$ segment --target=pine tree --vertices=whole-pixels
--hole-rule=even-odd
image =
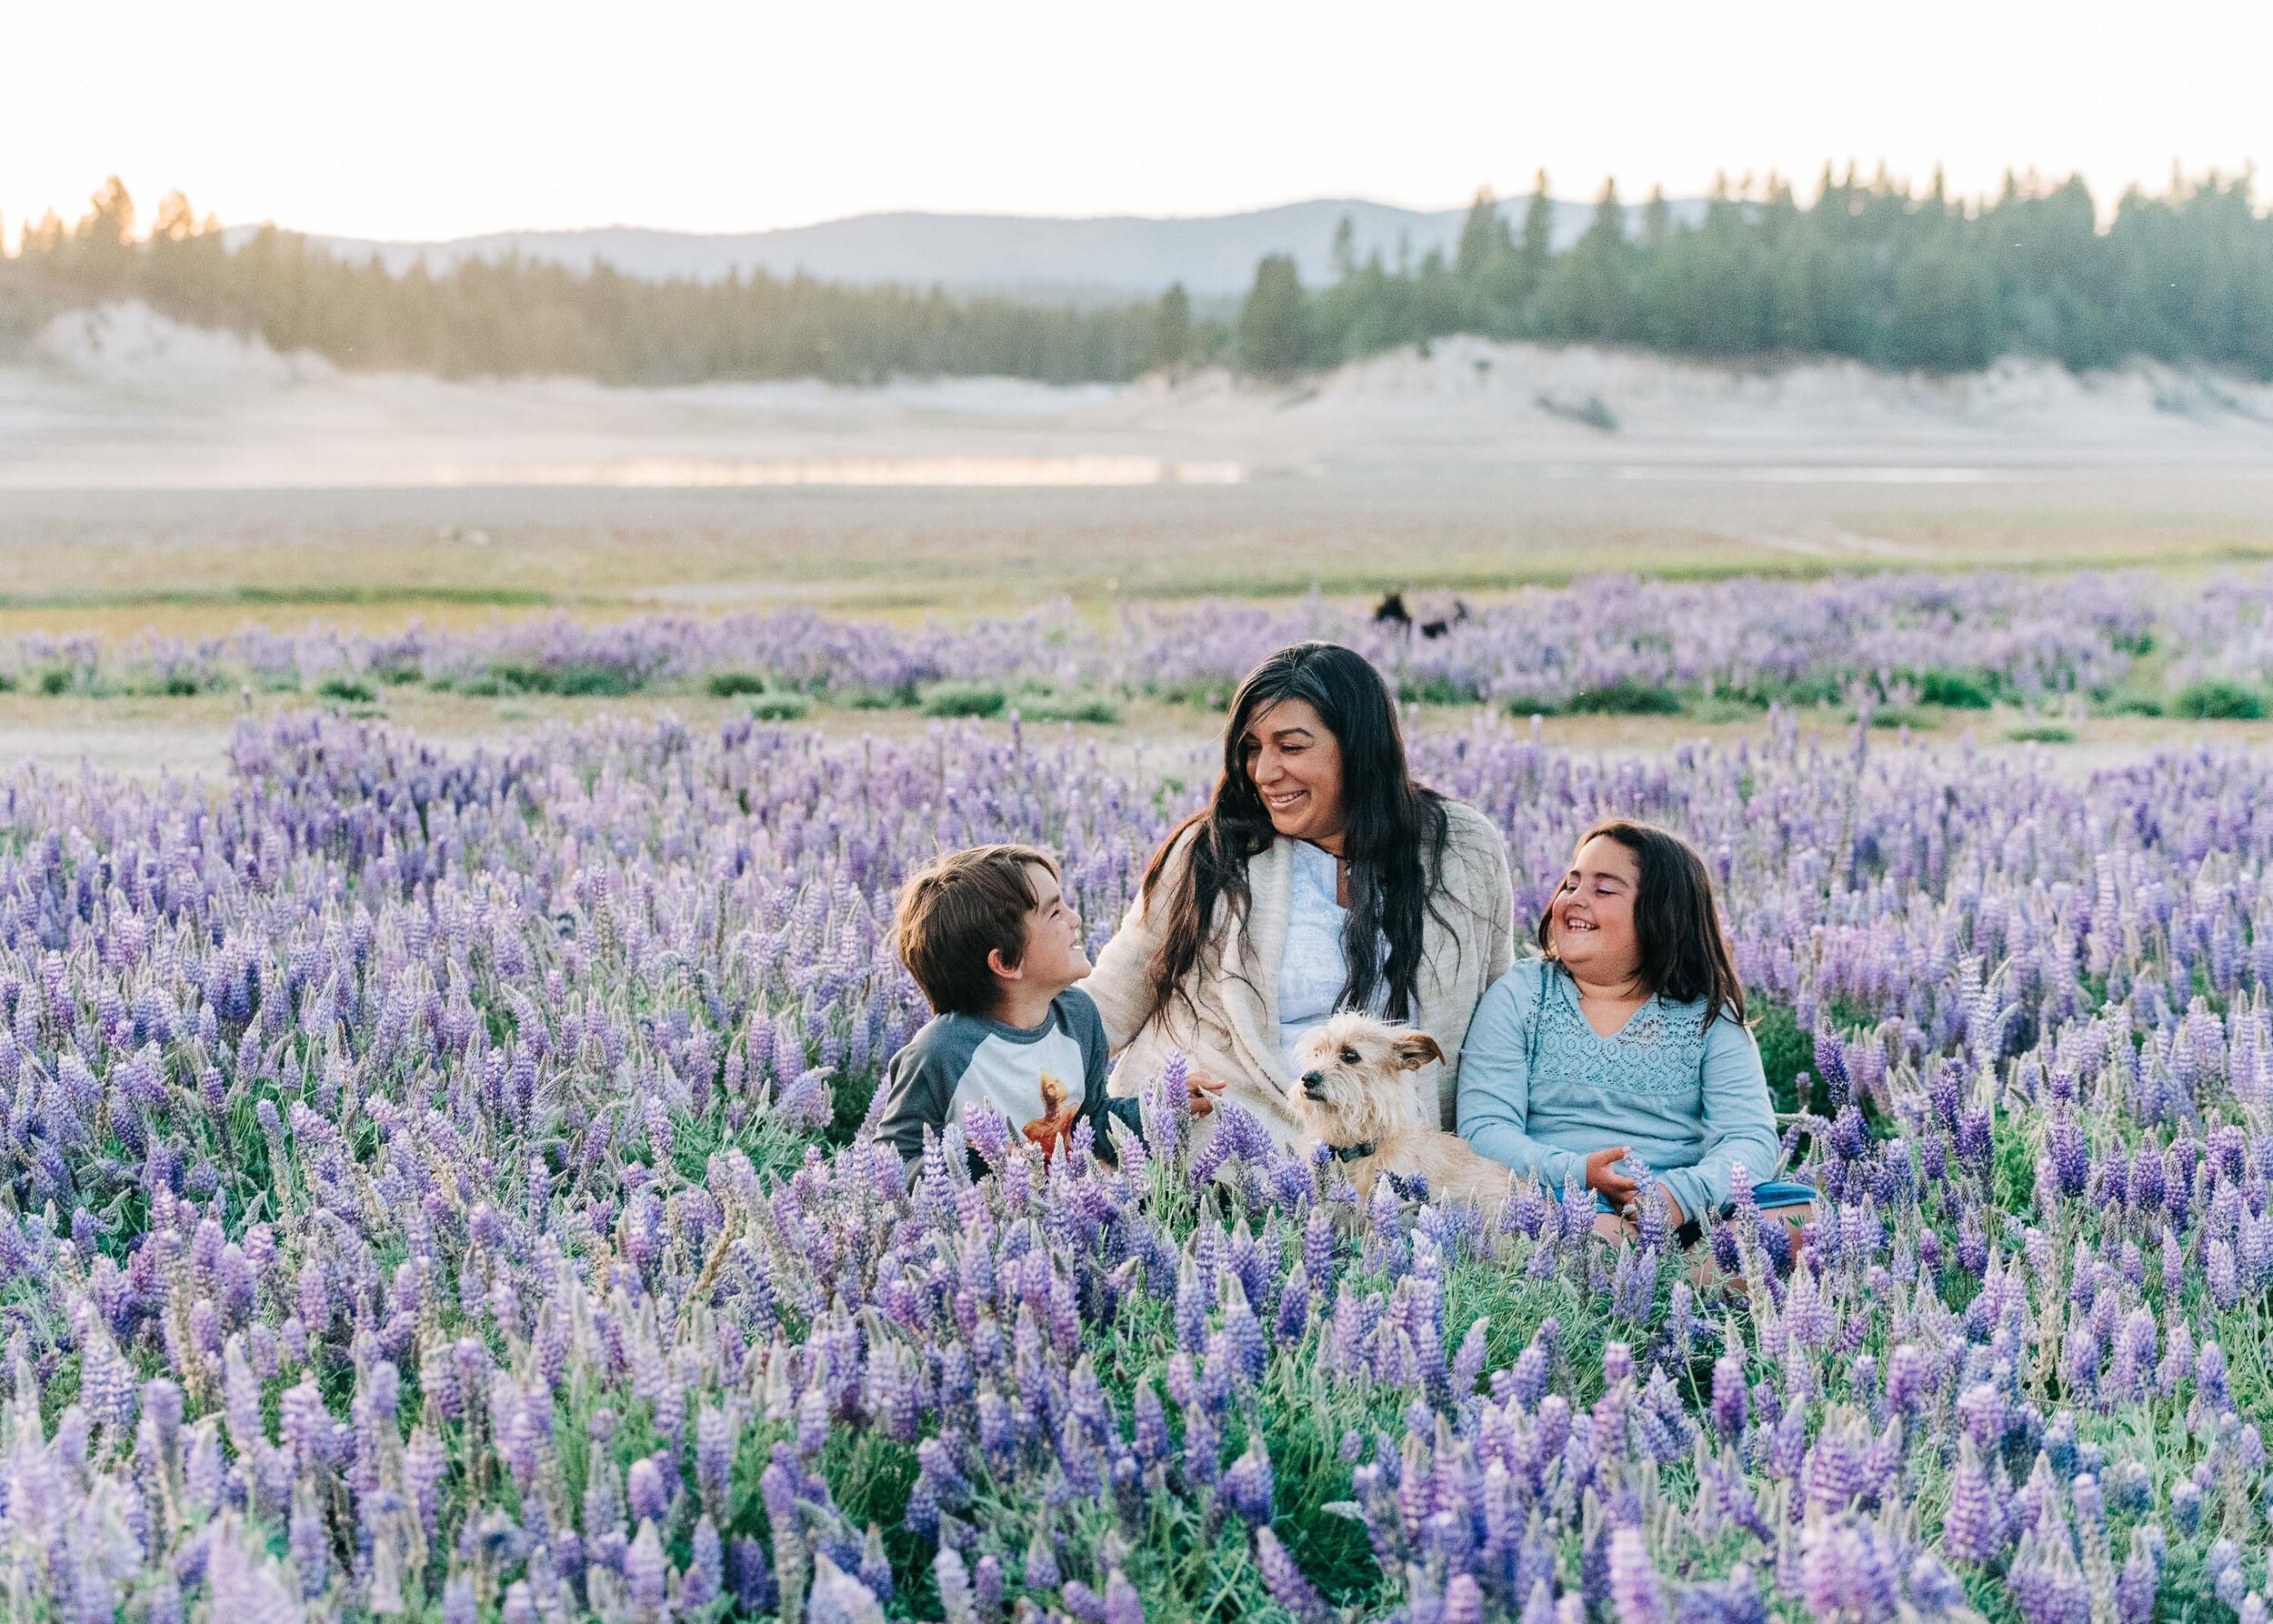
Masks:
[[[1258,265],[1255,283],[1240,310],[1236,329],[1235,346],[1238,365],[1245,373],[1266,377],[1282,377],[1300,370],[1309,360],[1308,296],[1299,282],[1296,263],[1290,255],[1267,255]]]
[[[1527,295],[1535,294],[1544,284],[1553,252],[1554,213],[1547,173],[1543,168],[1536,172],[1534,190],[1527,203],[1521,231],[1520,258],[1523,268],[1523,285]]]
[[[1173,376],[1180,372],[1190,353],[1192,338],[1190,300],[1181,282],[1173,283],[1161,298],[1155,321],[1151,359],[1154,366],[1167,369]]]
[[[1464,222],[1456,250],[1455,269],[1461,279],[1474,282],[1502,258],[1514,255],[1514,244],[1508,226],[1489,187],[1479,188]]]
[[[1669,206],[1664,195],[1662,185],[1654,185],[1642,213],[1642,242],[1646,250],[1652,253],[1662,251],[1671,236],[1671,216]]]
[[[1633,271],[1633,248],[1625,236],[1624,211],[1613,180],[1607,180],[1588,226],[1570,252],[1559,258],[1546,293],[1543,321],[1549,336],[1579,340],[1613,341],[1628,336],[1628,297]]]

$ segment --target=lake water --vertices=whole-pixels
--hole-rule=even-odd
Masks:
[[[1235,462],[1174,462],[1152,456],[1101,455],[1059,456],[958,456],[763,461],[698,457],[646,456],[599,461],[441,466],[435,470],[434,484],[451,486],[540,486],[668,488],[797,486],[894,487],[1116,487],[1163,484],[1224,485],[1242,483],[1246,471]]]

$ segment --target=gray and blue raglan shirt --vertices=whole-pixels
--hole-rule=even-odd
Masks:
[[[886,1096],[877,1135],[911,1163],[922,1154],[926,1128],[936,1135],[976,1104],[989,1106],[1007,1122],[1012,1133],[1046,1146],[1069,1134],[1076,1121],[1090,1121],[1098,1152],[1111,1158],[1110,1137],[1099,1117],[1108,1111],[1134,1131],[1142,1132],[1136,1100],[1107,1098],[1108,1046],[1099,1013],[1087,993],[1071,987],[1053,1000],[1047,1018],[1034,1028],[1018,1028],[985,1017],[956,1013],[936,1016],[917,1031],[887,1064],[881,1086]]]

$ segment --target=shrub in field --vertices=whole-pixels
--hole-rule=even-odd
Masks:
[[[1631,681],[1622,680],[1576,691],[1567,700],[1563,707],[1573,714],[1677,715],[1681,708],[1680,697],[1671,689]]]
[[[811,714],[812,703],[805,695],[793,692],[770,691],[758,693],[747,707],[747,714],[757,721],[773,723],[804,719]]]
[[[375,691],[369,682],[360,677],[344,673],[335,673],[325,677],[317,686],[316,691],[319,697],[352,704],[370,704],[376,698]]]
[[[881,688],[856,686],[841,687],[832,687],[826,692],[831,702],[850,709],[886,709],[913,707],[919,702],[914,688]]]
[[[718,697],[754,696],[766,692],[771,685],[763,674],[745,670],[726,670],[714,672],[706,679],[705,687],[711,696]]]
[[[919,707],[925,716],[953,718],[984,718],[1000,716],[1008,702],[1005,690],[999,685],[972,681],[956,681],[935,684],[920,691]]]
[[[1527,1189],[1486,1218],[1384,1183],[1360,1202],[1336,1162],[1286,1154],[1236,1110],[1192,1122],[1175,1070],[1136,1085],[1146,1125],[1108,1168],[1076,1153],[1046,1165],[984,1112],[906,1169],[862,1132],[880,1064],[925,1014],[886,940],[894,888],[942,845],[1021,839],[1064,854],[1067,889],[1100,938],[1194,791],[1115,777],[1090,747],[958,727],[841,747],[751,722],[595,721],[455,756],[385,725],[303,715],[241,727],[217,787],[16,771],[0,783],[0,1579],[26,1617],[947,1619],[1434,1619],[2018,1620],[2258,1615],[2267,1586],[2266,1304],[2273,1298],[2273,954],[2261,929],[2273,767],[2241,751],[2181,750],[2081,778],[2024,758],[1803,737],[1787,717],[1758,738],[1639,760],[1568,756],[1497,723],[1415,740],[1419,776],[1477,804],[1504,829],[1527,921],[1587,820],[1615,809],[1680,827],[1714,864],[1770,1067],[1812,1079],[1788,1145],[1821,1198],[1804,1253],[1744,1203],[1685,1257],[1653,1216],[1625,1248],[1597,1242],[1587,1191]]]
[[[2226,679],[2201,679],[2187,685],[2174,697],[2169,709],[2173,715],[2198,719],[2259,720],[2267,715],[2264,697],[2260,690]]]
[[[576,697],[623,697],[643,685],[636,673],[625,667],[595,662],[574,662],[558,665],[508,662],[492,666],[490,674],[503,690]]]
[[[1924,704],[1960,709],[1990,709],[1996,697],[1993,686],[1980,672],[1935,667],[1917,674],[1916,681],[1919,700]]]
[[[1939,718],[1932,712],[1913,707],[1896,705],[1885,705],[1869,707],[1868,723],[1874,728],[1887,730],[1908,728],[1914,730],[1931,730],[1939,727]]]
[[[1408,678],[1399,685],[1399,697],[1407,703],[1437,705],[1451,705],[1472,702],[1474,696],[1466,690],[1449,675],[1439,672],[1422,678]]]
[[[1016,704],[1022,716],[1030,720],[1049,722],[1057,721],[1106,725],[1118,724],[1122,719],[1121,707],[1101,695],[1046,693],[1019,697]]]

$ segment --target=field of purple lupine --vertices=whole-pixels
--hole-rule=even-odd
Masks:
[[[942,846],[1008,838],[1053,847],[1099,941],[1194,787],[1129,779],[1069,728],[956,722],[884,741],[768,725],[601,717],[453,755],[382,721],[305,712],[242,725],[223,781],[198,785],[21,769],[0,778],[0,1576],[12,1617],[232,1624],[321,1619],[936,1620],[1658,1621],[2265,1619],[2273,1500],[2261,1420],[2273,1411],[2273,762],[2232,745],[2176,748],[2084,777],[2042,752],[1924,745],[1778,708],[1747,741],[1619,762],[1563,752],[1507,718],[1417,739],[1417,770],[1504,827],[1527,921],[1587,820],[1617,810],[1681,828],[1713,862],[1785,1119],[1787,1167],[1824,1196],[1804,1248],[1740,1204],[1705,1242],[1722,1275],[1703,1287],[1657,1229],[1617,1250],[1595,1241],[1585,1192],[1528,1191],[1492,1227],[1384,1188],[1361,1205],[1334,1163],[1289,1158],[1236,1111],[1202,1144],[1165,1076],[1116,1167],[1062,1156],[1046,1167],[983,1121],[974,1178],[954,1135],[912,1183],[861,1131],[880,1063],[926,1014],[885,937],[896,883]],[[1045,615],[1006,635],[864,632],[806,617],[374,641],[314,636],[184,656],[318,679],[537,667],[764,672],[766,691],[1037,674],[1057,690],[1222,681],[1301,620],[1368,642],[1408,687],[1441,673],[1471,697],[1565,697],[1596,684],[1902,683],[1948,671],[2019,697],[2118,689],[2141,658],[2253,692],[2262,635],[2248,599],[2108,581],[2055,595],[2020,582],[1769,584],[1572,588],[1559,618],[1495,606],[1430,638],[1333,607],[1136,613],[1110,638]],[[17,647],[17,670],[94,682],[117,653]]]
[[[293,633],[258,626],[196,642],[154,633],[117,640],[21,633],[0,640],[0,685],[35,695],[283,691],[366,704],[406,684],[479,696],[709,692],[749,696],[787,720],[811,707],[917,707],[935,713],[1110,722],[1131,699],[1220,705],[1262,656],[1300,637],[1325,637],[1367,651],[1413,702],[1490,705],[1517,713],[1676,711],[1701,704],[1987,707],[1997,703],[2056,713],[2265,714],[2273,677],[2273,570],[2173,583],[2143,572],[2052,575],[1885,574],[1811,580],[1747,577],[1691,582],[1604,576],[1468,602],[1443,593],[1417,598],[1385,620],[1373,599],[1127,606],[1103,617],[1050,605],[1008,619],[913,625],[827,617],[806,609],[709,617],[651,613],[593,621],[558,612],[456,628],[423,626],[376,635],[319,623]]]

